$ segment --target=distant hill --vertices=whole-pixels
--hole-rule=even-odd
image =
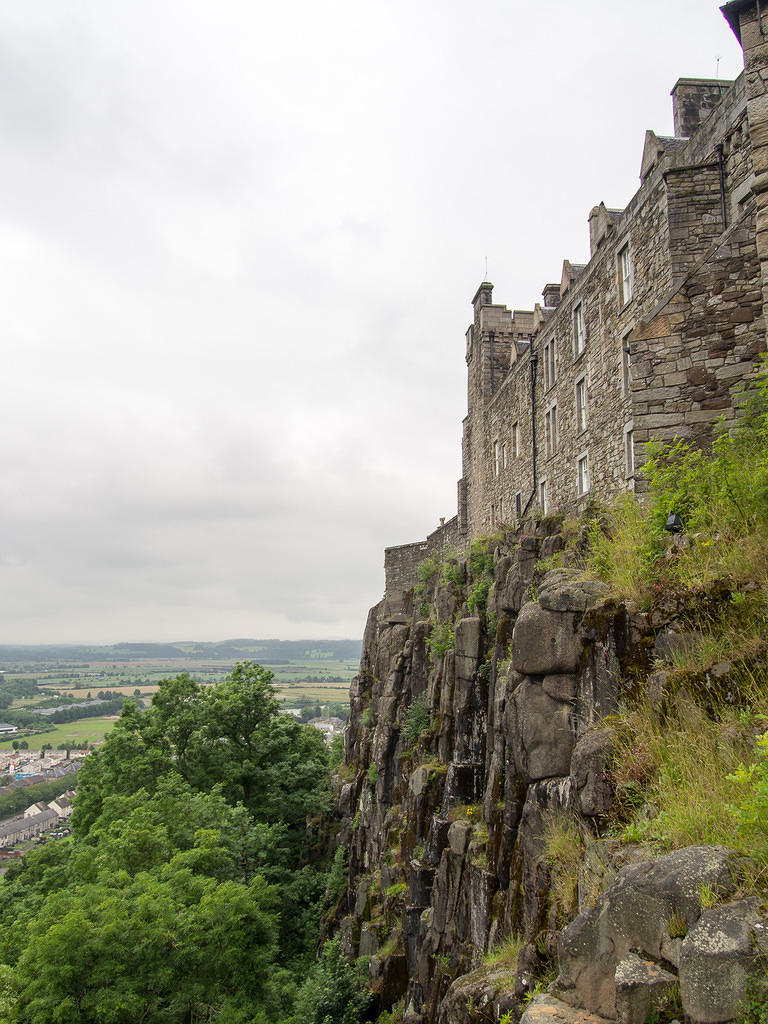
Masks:
[[[183,641],[170,644],[128,642],[105,646],[69,644],[31,645],[0,645],[0,665],[28,662],[103,662],[142,659],[217,660],[252,660],[267,663],[283,663],[300,659],[326,659],[330,661],[359,661],[362,643],[358,640],[307,640],[251,639],[242,638],[216,642]]]

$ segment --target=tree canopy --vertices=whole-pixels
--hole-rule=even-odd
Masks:
[[[307,821],[327,807],[328,750],[320,733],[279,712],[270,672],[253,663],[242,663],[220,684],[202,687],[186,675],[161,681],[150,707],[143,711],[128,701],[116,726],[101,748],[87,757],[79,773],[71,839],[47,844],[8,869],[0,896],[0,1023],[33,1024],[172,1024],[200,1020],[258,1024],[287,1019],[298,982],[313,957],[325,877],[307,840]]]

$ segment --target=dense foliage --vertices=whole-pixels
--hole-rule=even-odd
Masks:
[[[0,1021],[37,1024],[222,1021],[260,1024],[289,1020],[295,995],[314,957],[320,904],[327,880],[307,839],[307,821],[327,807],[328,750],[320,733],[279,713],[268,670],[243,662],[220,685],[202,687],[185,675],[163,681],[146,712],[127,702],[119,722],[100,750],[86,760],[79,773],[72,839],[46,845],[9,869],[0,893]]]

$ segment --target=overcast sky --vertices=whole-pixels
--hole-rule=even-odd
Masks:
[[[563,258],[587,262],[587,216],[592,205],[624,206],[636,190],[645,128],[672,135],[670,90],[678,77],[716,77],[733,78],[742,70],[741,50],[714,2],[698,0],[489,0],[480,6],[463,0],[218,0],[25,0],[0,7],[0,310],[3,389],[0,422],[0,643],[360,636],[368,609],[383,592],[383,547],[421,538],[456,511],[461,419],[466,413],[464,341],[472,297],[487,267],[496,302],[531,309],[546,282],[559,280]]]

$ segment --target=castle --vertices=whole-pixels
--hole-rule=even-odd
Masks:
[[[623,211],[596,205],[589,214],[590,261],[584,266],[564,261],[559,282],[546,285],[534,310],[512,310],[493,301],[493,284],[482,281],[472,301],[474,317],[466,333],[468,413],[463,423],[462,476],[458,483],[458,513],[422,541],[385,549],[386,591],[390,613],[397,614],[403,594],[415,583],[418,562],[450,545],[458,550],[499,523],[518,523],[535,504],[542,513],[575,511],[593,494],[604,500],[621,491],[640,491],[645,442],[681,438],[707,446],[717,420],[735,417],[739,396],[766,346],[768,275],[768,20],[752,0],[734,0],[720,8],[744,49],[745,70],[735,82],[682,78],[672,89],[674,138],[645,132],[638,191]]]

